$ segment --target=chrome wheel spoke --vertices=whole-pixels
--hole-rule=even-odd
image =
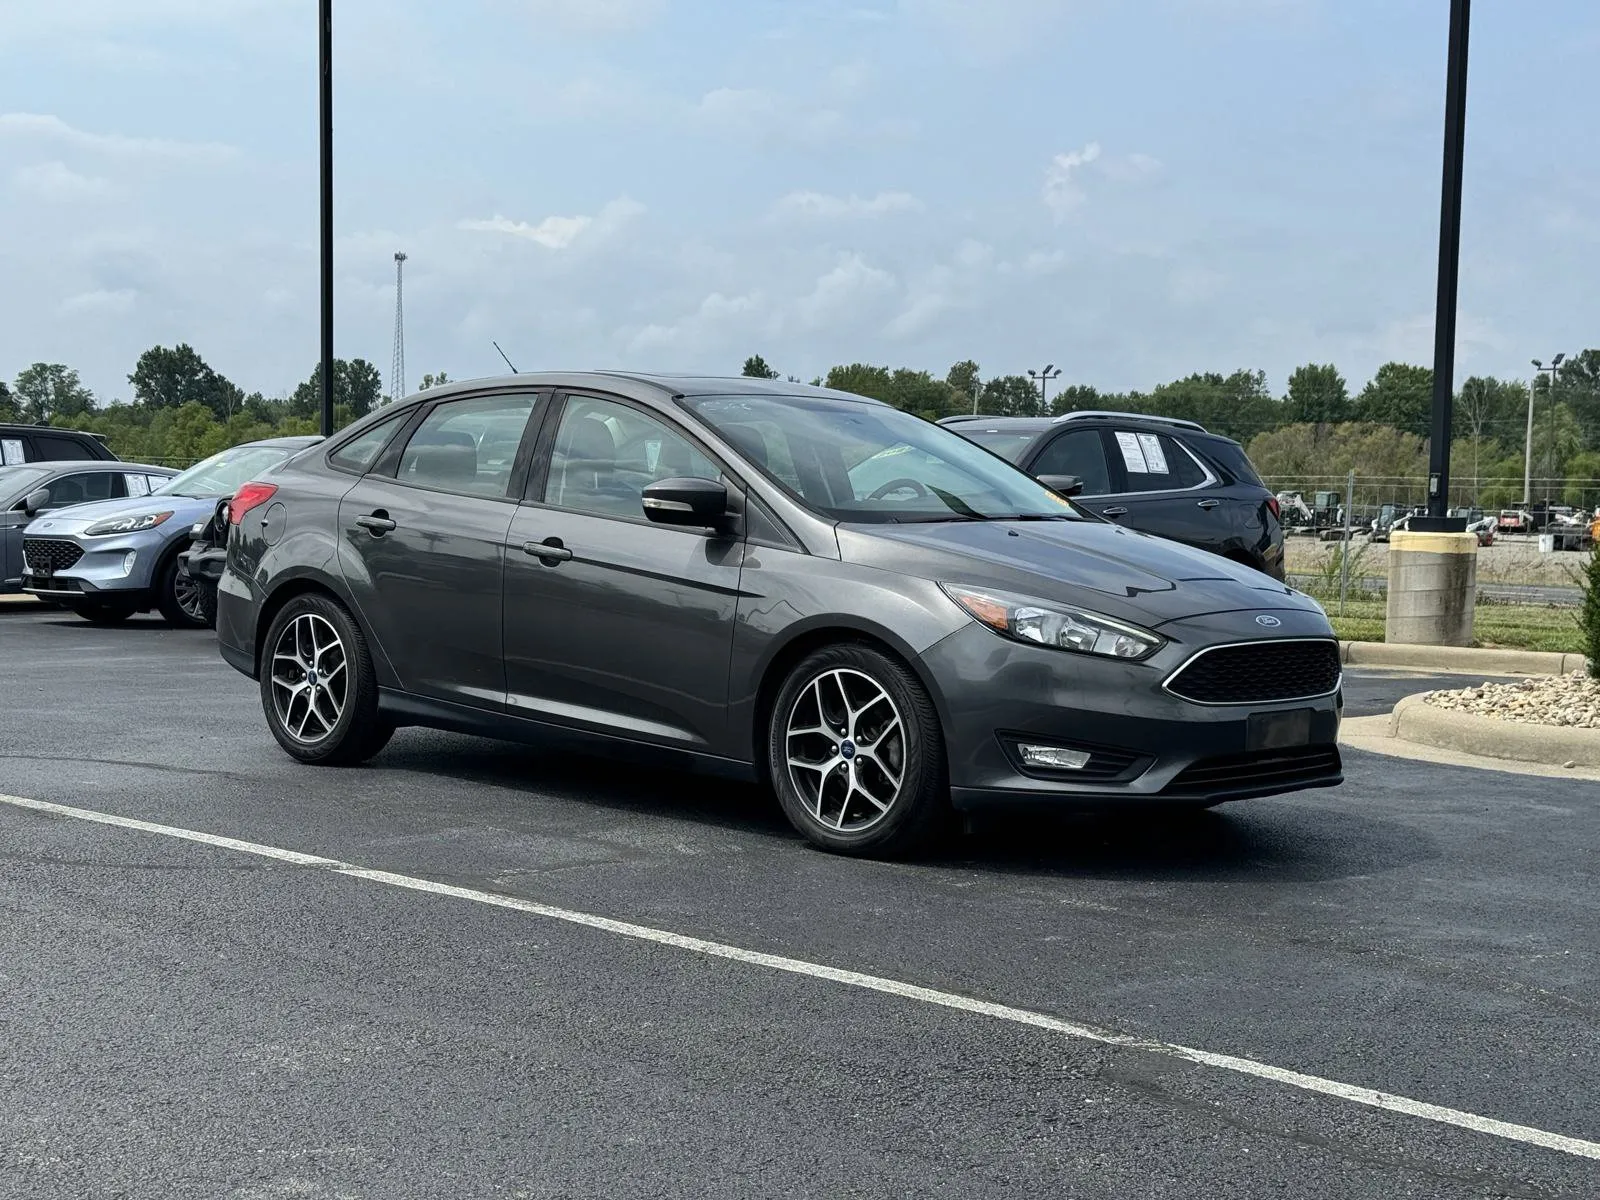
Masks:
[[[818,675],[801,690],[788,716],[785,733],[789,779],[813,820],[836,833],[858,833],[872,827],[890,812],[898,798],[905,776],[906,729],[892,698],[879,683],[863,671],[840,667]]]
[[[317,613],[304,613],[294,618],[273,647],[270,670],[271,694],[280,729],[299,742],[316,743],[332,735],[342,717],[349,689],[348,657],[338,631],[327,618]]]

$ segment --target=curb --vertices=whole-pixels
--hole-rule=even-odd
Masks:
[[[1341,662],[1355,666],[1426,668],[1433,671],[1471,675],[1561,675],[1584,669],[1588,660],[1581,654],[1367,642],[1340,642]]]
[[[1557,766],[1571,762],[1583,767],[1600,767],[1600,730],[1526,724],[1426,705],[1422,694],[1403,698],[1390,715],[1389,729],[1392,737],[1437,748],[1495,758]]]

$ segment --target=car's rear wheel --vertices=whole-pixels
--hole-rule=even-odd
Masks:
[[[813,653],[791,671],[776,699],[770,720],[767,761],[771,783],[790,822],[813,844],[833,852],[856,855],[901,855],[928,844],[945,826],[951,811],[943,737],[937,712],[924,686],[905,666],[875,648],[859,644],[839,644]]]
[[[113,625],[122,623],[129,619],[135,611],[134,606],[126,603],[103,601],[101,602],[78,602],[70,605],[70,610],[94,625]]]
[[[162,570],[157,585],[157,605],[164,619],[175,628],[189,629],[210,628],[214,621],[214,615],[208,612],[203,591],[199,585],[183,568],[175,556]]]
[[[393,735],[394,727],[378,710],[377,685],[365,637],[348,612],[333,599],[310,593],[290,600],[274,619],[263,644],[259,686],[268,727],[285,751],[302,762],[321,765],[347,765],[363,762],[379,752]]]

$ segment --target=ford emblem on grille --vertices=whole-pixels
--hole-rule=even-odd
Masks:
[[[1274,628],[1281,626],[1281,620],[1272,615],[1263,614],[1255,617],[1255,622],[1262,627]]]

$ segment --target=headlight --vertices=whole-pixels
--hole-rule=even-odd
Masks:
[[[1012,639],[1053,648],[1130,660],[1146,659],[1164,644],[1164,639],[1150,631],[1080,608],[997,592],[983,592],[947,584],[941,585],[946,594],[977,621]]]
[[[94,537],[140,532],[157,527],[173,516],[172,511],[166,511],[111,519],[91,526],[84,532],[83,536]]]

